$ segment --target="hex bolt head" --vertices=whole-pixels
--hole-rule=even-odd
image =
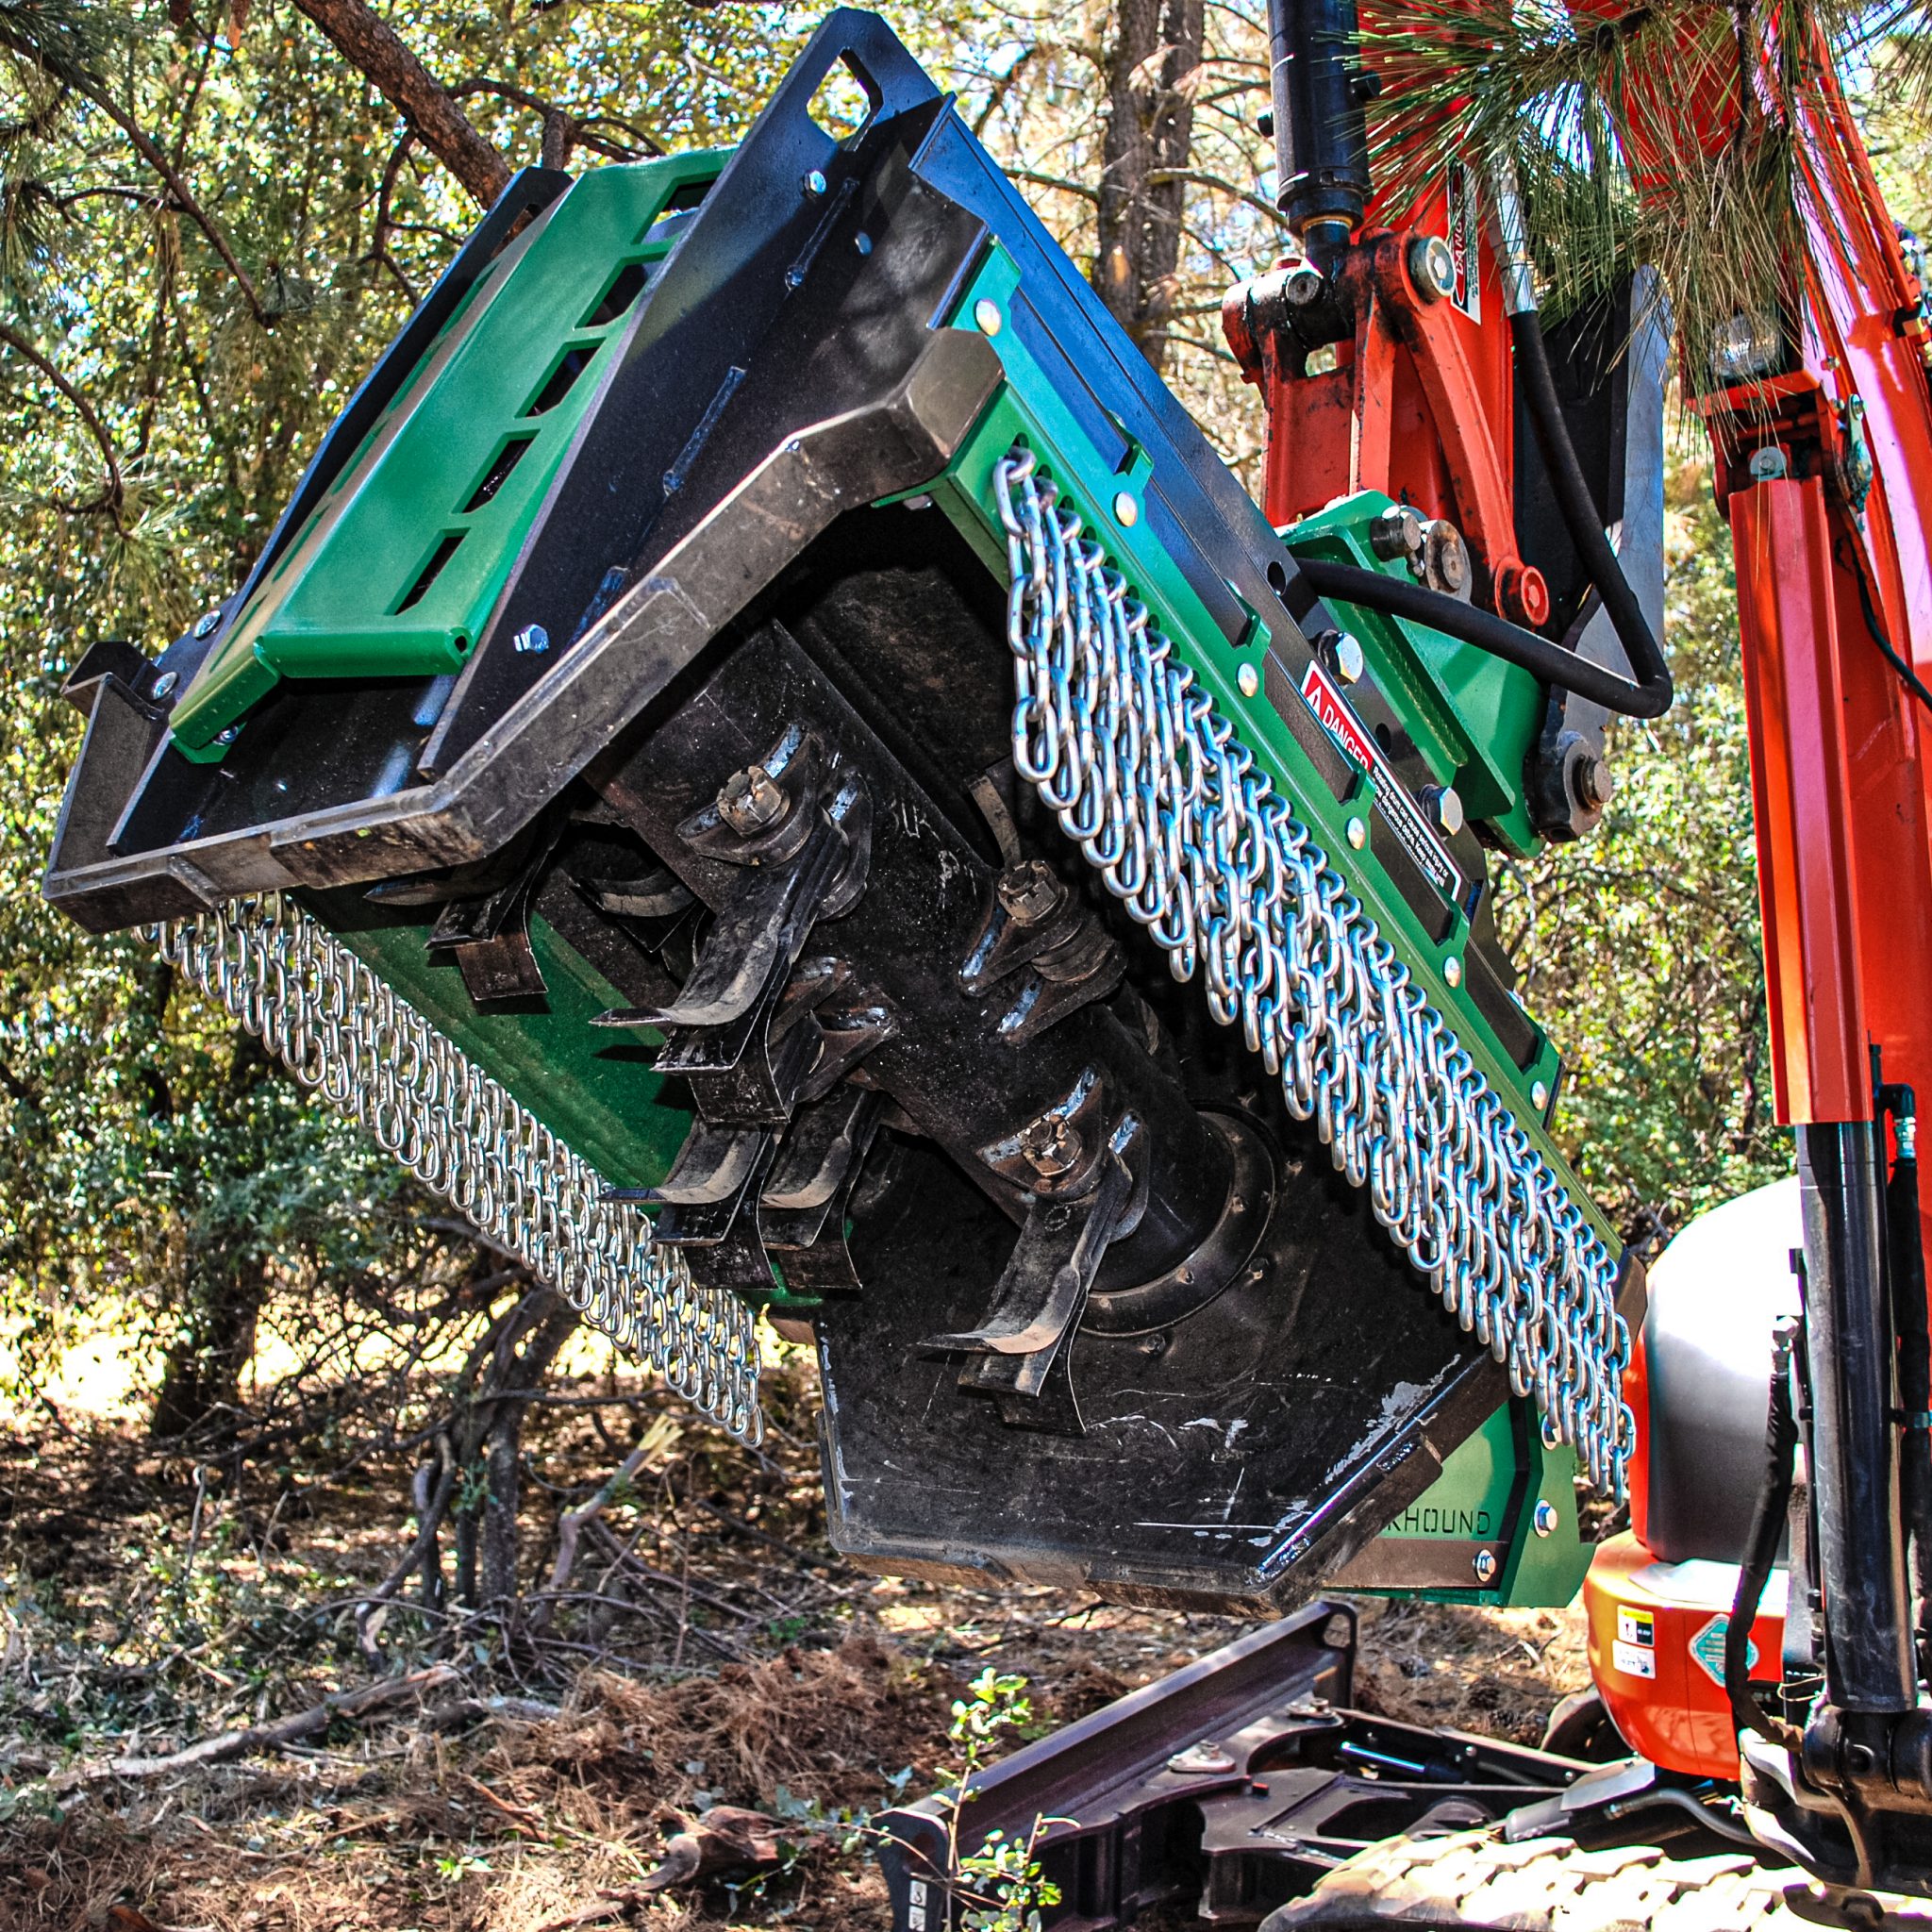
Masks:
[[[1311,263],[1304,261],[1290,271],[1282,285],[1282,298],[1291,308],[1306,309],[1319,302],[1325,292],[1326,283],[1321,272]]]
[[[221,611],[217,608],[205,613],[197,619],[192,627],[192,636],[197,640],[207,639],[221,624]]]
[[[1022,1129],[1018,1139],[1020,1151],[1038,1176],[1043,1180],[1056,1178],[1069,1172],[1077,1164],[1080,1154],[1080,1140],[1063,1117],[1048,1114]]]
[[[1324,1621],[1320,1635],[1322,1643],[1327,1648],[1339,1650],[1350,1648],[1354,1641],[1355,1628],[1353,1620],[1344,1612],[1337,1611]]]
[[[813,168],[803,176],[802,189],[806,197],[813,200],[822,199],[828,191],[827,178],[822,171]]]
[[[517,654],[535,655],[546,653],[550,644],[550,638],[546,628],[540,625],[532,624],[518,630],[513,637],[513,649]]]
[[[1372,552],[1380,559],[1388,561],[1415,558],[1421,551],[1424,541],[1422,518],[1411,507],[1397,504],[1391,506],[1373,520],[1369,532]]]
[[[152,687],[151,695],[156,700],[164,700],[171,696],[178,683],[178,675],[175,672],[168,671],[158,675]]]
[[[1546,1499],[1538,1499],[1533,1514],[1533,1526],[1538,1538],[1547,1538],[1554,1534],[1558,1524],[1558,1513],[1555,1506]]]
[[[1408,246],[1407,259],[1409,274],[1424,300],[1429,304],[1454,294],[1456,277],[1454,256],[1446,241],[1439,236],[1416,237]]]
[[[1026,927],[1040,924],[1052,916],[1065,899],[1065,891],[1050,866],[1041,859],[1029,859],[1001,874],[995,889],[1000,906],[1015,923]]]
[[[750,838],[776,824],[786,814],[787,796],[762,765],[752,765],[731,774],[717,795],[716,806],[720,818],[740,837]]]
[[[1615,781],[1613,771],[1607,761],[1599,754],[1586,752],[1577,758],[1573,775],[1574,787],[1578,802],[1586,810],[1600,810],[1607,808],[1614,794]]]
[[[1352,633],[1341,631],[1335,634],[1332,646],[1337,673],[1344,683],[1352,685],[1359,681],[1366,672],[1365,657],[1360,642]]]
[[[1454,837],[1463,829],[1465,817],[1459,795],[1453,786],[1443,785],[1424,788],[1424,799],[1429,819],[1436,828],[1447,836]]]
[[[1486,1548],[1477,1552],[1473,1561],[1474,1574],[1479,1586],[1487,1587],[1495,1577],[1499,1566],[1493,1552]]]
[[[1788,461],[1782,447],[1774,444],[1762,446],[1752,453],[1748,460],[1748,474],[1757,481],[1774,480],[1785,477],[1788,474]]]

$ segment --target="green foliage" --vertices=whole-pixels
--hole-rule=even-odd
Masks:
[[[325,428],[476,213],[357,73],[292,10],[208,13],[154,4],[126,14],[92,0],[0,0],[0,1365],[17,1385],[39,1374],[77,1324],[100,1318],[131,1325],[155,1352],[206,1356],[226,1303],[246,1303],[267,1264],[281,1283],[371,1267],[391,1249],[407,1199],[393,1167],[308,1101],[222,1018],[173,986],[138,935],[92,939],[43,906],[38,885],[81,723],[58,695],[64,672],[97,637],[128,636],[154,651],[238,583]],[[411,44],[516,164],[537,160],[545,105],[567,110],[585,159],[734,140],[796,48],[805,22],[764,7],[705,13],[668,5],[519,9],[451,7],[406,22]]]
[[[1796,256],[1795,130],[1789,111],[1764,111],[1755,90],[1737,86],[1741,50],[1768,30],[1758,19],[1704,0],[1668,0],[1611,25],[1557,4],[1509,5],[1507,0],[1406,0],[1376,14],[1364,44],[1386,85],[1376,145],[1380,175],[1426,187],[1458,165],[1472,168],[1486,193],[1494,170],[1513,170],[1524,202],[1528,224],[1558,307],[1600,292],[1640,260],[1660,269],[1697,368],[1736,313],[1768,313]],[[1802,30],[1790,50],[1792,92],[1818,87],[1821,75]],[[1796,17],[1789,7],[1768,16],[1774,25]],[[1710,139],[1713,122],[1730,138]]]
[[[1498,891],[1499,924],[1524,977],[1520,991],[1564,1048],[1570,1071],[1557,1125],[1581,1174],[1630,1238],[1654,1238],[1717,1202],[1791,1171],[1790,1141],[1774,1124],[1759,933],[1746,727],[1729,539],[1711,502],[1707,470],[1688,463],[1670,478],[1666,637],[1679,698],[1656,724],[1619,724],[1610,739],[1619,789],[1599,830],[1579,845],[1548,848],[1533,864],[1511,867]]]
[[[239,581],[325,429],[475,213],[364,80],[295,12],[0,0],[0,1328],[15,1385],[34,1379],[79,1323],[125,1323],[158,1355],[209,1348],[210,1307],[267,1275],[270,1293],[394,1265],[414,1202],[359,1135],[317,1112],[220,1017],[170,983],[138,936],[91,938],[43,906],[38,883],[80,724],[58,695],[63,671],[99,636],[160,644]],[[1741,716],[1729,627],[1727,538],[1685,485],[1679,503],[1671,631],[1686,701],[1660,727],[1622,734],[1622,794],[1598,838],[1517,871],[1504,924],[1526,971],[1525,997],[1569,1045],[1574,1067],[1562,1116],[1586,1175],[1631,1227],[1669,1221],[1785,1165],[1784,1142],[1769,1128]],[[816,17],[770,5],[698,10],[668,3],[508,9],[466,3],[398,20],[411,45],[514,164],[537,159],[546,107],[562,111],[578,144],[572,162],[737,138]],[[952,0],[896,19],[1078,257],[1091,255],[1100,88],[1116,19],[1108,7],[1051,10],[1031,0]],[[1201,75],[1171,367],[1177,388],[1231,461],[1251,471],[1262,424],[1220,343],[1215,312],[1227,281],[1275,255],[1268,150],[1253,128],[1267,88],[1259,6],[1212,12]],[[1499,141],[1559,95],[1569,105],[1650,44],[1578,45],[1568,17],[1520,11],[1471,82]],[[1607,233],[1628,219],[1620,177],[1549,139],[1532,192],[1580,195]],[[1490,16],[1455,11],[1464,41]]]
[[[949,1787],[938,1795],[948,1820],[948,1887],[960,1906],[959,1922],[972,1932],[1039,1932],[1042,1909],[1061,1902],[1058,1888],[1045,1876],[1036,1854],[1051,1820],[1037,1815],[1024,1839],[1009,1839],[1003,1830],[991,1830],[974,1852],[961,1852],[959,1839],[960,1813],[974,1793],[973,1781],[998,1741],[1008,1733],[1023,1734],[1031,1726],[1033,1712],[1025,1677],[1001,1674],[989,1665],[970,1684],[965,1696],[952,1701],[949,1738],[958,1750]]]
[[[1932,68],[1922,6],[1865,8],[1828,0],[1663,0],[1609,15],[1546,0],[1396,0],[1369,11],[1363,48],[1383,84],[1373,147],[1377,182],[1404,195],[1438,186],[1452,169],[1467,169],[1481,194],[1513,173],[1550,304],[1562,309],[1601,291],[1641,263],[1656,269],[1694,379],[1737,382],[1758,372],[1735,359],[1745,340],[1767,329],[1803,274],[1805,222],[1829,223],[1832,201],[1857,200],[1858,185],[1816,131],[1838,108],[1840,73],[1851,73],[1864,92],[1922,110]]]
[[[1025,1677],[1000,1674],[990,1665],[970,1683],[966,1696],[952,1702],[948,1738],[960,1748],[964,1771],[959,1782],[963,1793],[973,1772],[978,1769],[988,1746],[1006,1731],[1030,1724],[1032,1708]]]

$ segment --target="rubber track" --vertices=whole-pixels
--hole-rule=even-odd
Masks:
[[[1423,1840],[1396,1840],[1372,1848],[1324,1878],[1309,1896],[1282,1907],[1262,1923],[1261,1932],[1811,1932],[1821,1926],[1866,1932],[1932,1932],[1932,1905],[1888,1894],[1858,1893],[1835,1906],[1823,1888],[1790,1868],[1765,1869],[1741,1851],[1684,1859],[1646,1846],[1582,1850],[1565,1839],[1535,1839],[1509,1845],[1487,1831]]]

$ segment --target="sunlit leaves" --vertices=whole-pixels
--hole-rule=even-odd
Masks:
[[[1665,638],[1679,692],[1674,710],[1654,725],[1619,725],[1610,745],[1619,789],[1599,830],[1580,844],[1549,849],[1535,864],[1510,869],[1499,894],[1501,925],[1524,974],[1524,1002],[1549,1027],[1570,1061],[1558,1127],[1584,1176],[1626,1233],[1641,1238],[1681,1226],[1693,1212],[1791,1169],[1790,1136],[1774,1126],[1759,933],[1748,755],[1729,539],[1709,499],[1707,470],[1687,463],[1672,476]]]

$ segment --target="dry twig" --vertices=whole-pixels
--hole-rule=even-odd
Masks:
[[[269,1723],[224,1732],[201,1739],[178,1751],[156,1757],[122,1757],[75,1768],[49,1780],[50,1787],[61,1791],[109,1779],[146,1779],[201,1768],[261,1751],[272,1750],[325,1731],[337,1718],[358,1719],[456,1681],[458,1674],[452,1666],[441,1665],[329,1696],[303,1711]]]

